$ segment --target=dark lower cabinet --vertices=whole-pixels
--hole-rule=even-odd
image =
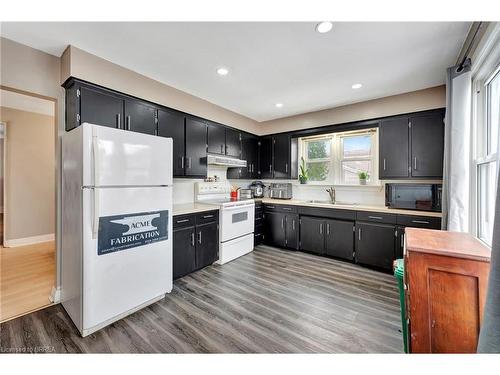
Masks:
[[[195,235],[195,227],[189,227],[173,230],[173,278],[175,279],[183,276],[191,272],[196,269],[196,258]]]
[[[362,222],[356,222],[356,239],[355,262],[362,264],[382,268],[387,270],[391,270],[393,261],[395,257],[396,230],[394,225]]]
[[[78,118],[79,120],[78,125],[82,124],[86,122],[93,124],[120,129],[124,129],[124,121],[123,117],[124,103],[124,99],[111,93],[101,90],[97,90],[91,87],[82,86],[79,88],[80,104],[80,108]]]
[[[286,214],[277,212],[265,212],[265,225],[266,229],[265,236],[265,242],[271,245],[281,247],[285,247],[286,234],[285,233],[285,218]]]
[[[404,254],[404,245],[405,227],[403,226],[397,226],[396,229],[396,236],[395,255],[395,259],[399,259],[403,258]]]
[[[215,210],[200,214],[193,214],[174,216],[173,221],[173,279],[179,278],[213,263],[218,260],[219,239],[218,216],[218,211]]]
[[[218,223],[214,221],[214,223],[199,225],[196,228],[196,269],[202,268],[215,262],[218,258],[218,247],[219,243],[218,238]]]
[[[325,247],[325,251],[326,255],[353,261],[354,249],[354,224],[353,222],[337,220],[326,220]]]
[[[254,228],[254,244],[255,246],[264,242],[264,225],[263,204],[260,202],[255,202]]]
[[[186,149],[185,168],[185,176],[198,177],[206,176],[207,172],[207,125],[201,120],[193,118],[187,117],[185,125],[185,145]]]
[[[159,109],[157,114],[158,118],[158,135],[164,137],[171,137],[173,140],[173,177],[179,177],[184,176],[185,160],[185,116],[178,112],[163,110]]]
[[[304,216],[300,216],[300,249],[306,251],[321,255],[325,254],[325,240],[324,236],[325,226],[325,220],[321,218],[312,217]]]

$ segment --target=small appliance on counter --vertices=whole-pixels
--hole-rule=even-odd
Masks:
[[[270,198],[283,199],[292,199],[292,184],[290,183],[271,183],[270,188],[270,195],[269,193]]]
[[[265,186],[263,182],[259,181],[254,181],[250,184],[249,188],[250,188],[252,192],[253,198],[263,198],[264,196],[264,190]]]
[[[253,198],[252,191],[251,189],[245,189],[241,188],[239,191],[239,197],[241,200],[246,199],[251,199]]]
[[[406,209],[428,211],[434,211],[441,212],[442,188],[442,184],[434,184],[404,183],[400,184],[396,183],[389,183],[385,185],[385,203],[386,207],[391,208]]]

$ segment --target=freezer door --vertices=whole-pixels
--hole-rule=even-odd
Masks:
[[[84,186],[141,186],[172,185],[172,139],[144,134],[85,123],[84,136]]]
[[[114,320],[146,302],[171,291],[172,285],[172,187],[131,187],[129,188],[109,188],[83,189],[83,329],[88,330]]]

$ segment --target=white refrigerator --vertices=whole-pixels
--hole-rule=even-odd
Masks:
[[[172,290],[172,139],[159,137],[85,123],[79,127],[64,134],[62,145],[62,209],[62,272],[61,276],[62,304],[81,334],[85,336],[162,298]]]

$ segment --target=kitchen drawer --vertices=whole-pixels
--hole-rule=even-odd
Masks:
[[[258,210],[260,209],[261,210],[263,209],[263,205],[264,206],[262,202],[255,201],[255,209]]]
[[[257,234],[263,234],[264,232],[263,224],[256,224],[254,228],[254,233]]]
[[[397,224],[404,226],[413,227],[425,228],[430,229],[441,229],[441,218],[437,217],[420,216],[404,215],[397,215]]]
[[[319,217],[333,219],[347,220],[354,221],[356,217],[356,211],[352,210],[343,209],[327,208],[314,207],[304,206],[299,206],[298,211],[300,215],[314,216]]]
[[[396,224],[397,220],[397,215],[393,214],[382,213],[376,212],[372,212],[358,211],[356,214],[356,220],[359,221],[374,222],[392,224]]]
[[[218,210],[211,210],[213,211],[208,211],[196,214],[196,224],[204,224],[214,222],[218,222],[219,218],[219,214]]]
[[[187,227],[196,225],[195,224],[195,215],[191,214],[187,214],[189,215],[182,215],[174,216],[173,219],[173,229]]]
[[[263,220],[264,221],[263,215],[262,215],[257,216],[256,214],[254,221],[256,226],[259,225],[263,224]]]
[[[267,204],[267,202],[264,206],[264,210],[267,211],[278,212],[297,213],[297,206],[278,204]]]

